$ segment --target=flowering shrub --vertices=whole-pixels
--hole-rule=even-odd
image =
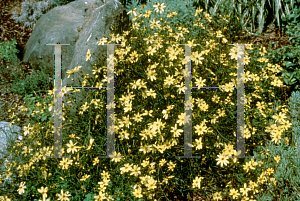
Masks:
[[[266,55],[267,49],[245,45],[245,72],[244,76],[245,86],[245,127],[244,132],[246,151],[246,156],[254,156],[254,159],[227,158],[238,154],[235,149],[236,129],[236,95],[235,95],[237,59],[240,55],[236,46],[229,46],[224,31],[228,27],[220,27],[215,32],[205,21],[213,20],[210,15],[197,8],[190,9],[188,15],[185,10],[180,14],[174,8],[174,2],[163,3],[158,0],[158,3],[150,2],[139,10],[142,14],[137,13],[134,9],[131,11],[133,24],[132,29],[121,36],[110,35],[110,39],[103,37],[98,44],[121,44],[115,52],[115,130],[116,136],[115,155],[125,158],[97,158],[106,154],[106,100],[106,90],[95,91],[92,97],[88,97],[77,116],[68,116],[68,109],[63,106],[62,155],[70,158],[47,159],[46,156],[53,155],[53,121],[41,122],[38,117],[53,110],[54,102],[44,101],[28,104],[20,109],[33,117],[24,129],[23,142],[13,146],[12,155],[21,155],[27,162],[23,164],[11,164],[5,175],[18,174],[17,185],[6,187],[13,190],[4,195],[11,199],[68,200],[149,200],[174,200],[170,195],[173,191],[184,200],[195,191],[208,196],[213,200],[255,200],[264,194],[267,183],[279,192],[283,186],[276,186],[277,179],[273,177],[271,171],[265,172],[265,167],[273,168],[282,161],[280,157],[273,158],[276,162],[267,164],[256,155],[263,155],[263,151],[257,152],[262,145],[280,146],[284,137],[291,139],[291,122],[285,117],[288,110],[281,100],[275,100],[283,83],[280,77],[276,76],[282,68],[278,65],[269,63]],[[192,47],[192,85],[198,88],[192,90],[193,128],[193,155],[203,158],[185,159],[174,158],[183,154],[184,138],[183,134],[185,116],[184,112],[185,84],[185,49],[177,44],[202,44]],[[107,67],[94,66],[95,82],[85,76],[82,86],[104,86],[108,78],[102,75],[107,71]],[[61,92],[67,97],[67,92],[74,93],[83,89],[66,89]],[[78,125],[71,124],[73,118],[80,118],[83,122]],[[203,86],[219,86],[219,89],[199,89]],[[50,90],[46,100],[53,99],[54,90]],[[71,127],[76,127],[76,132],[72,133],[68,132]],[[284,190],[282,196],[290,196],[290,192]],[[92,53],[88,52],[86,60],[90,59]],[[227,21],[225,17],[217,19]],[[152,19],[152,12],[157,17]]]
[[[57,6],[54,2],[53,0],[34,1],[32,0],[25,0],[22,4],[22,9],[20,15],[20,17],[17,12],[13,12],[11,18],[15,20],[17,22],[15,23],[20,23],[25,26],[27,27],[34,28],[35,25],[38,20],[47,12],[53,8]]]

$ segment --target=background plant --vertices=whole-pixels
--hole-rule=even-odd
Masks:
[[[0,57],[1,59],[5,59],[5,61],[15,61],[16,59],[16,54],[20,52],[16,49],[16,44],[18,43],[14,40],[15,41],[7,42],[1,42],[0,45]]]
[[[197,6],[202,5],[207,13],[209,13],[212,17],[216,15],[233,15],[237,17],[242,25],[244,30],[248,33],[252,35],[260,35],[265,28],[271,23],[275,22],[275,26],[281,28],[284,22],[280,19],[285,19],[289,15],[295,15],[297,11],[295,8],[300,6],[299,1],[279,0],[266,0],[260,1],[252,0],[248,1],[236,0],[199,0],[195,5]],[[248,25],[250,25],[250,30],[248,30]],[[256,29],[256,25],[258,25],[258,29]]]
[[[1,49],[2,55],[2,59],[4,59],[4,65],[1,66],[0,73],[7,79],[11,81],[10,91],[17,94],[21,95],[25,98],[25,94],[30,94],[34,92],[41,92],[45,93],[50,88],[54,85],[49,78],[49,75],[52,75],[52,72],[48,72],[44,67],[40,67],[34,70],[32,74],[25,73],[20,61],[16,54],[20,51],[16,49],[16,40],[11,41],[13,42],[8,42],[2,43],[2,51]],[[7,66],[5,61],[12,62],[11,65]],[[8,87],[8,85],[2,81],[3,84]]]
[[[56,5],[57,6],[62,6],[74,1],[76,0],[52,0],[52,3]]]
[[[23,78],[24,76],[22,73],[22,68],[20,64],[20,62],[16,54],[20,51],[16,49],[16,44],[17,44],[16,40],[14,40],[10,42],[4,42],[0,43],[0,58],[3,59],[4,63],[1,67],[0,69],[0,73],[6,78],[10,80],[13,80],[17,78]],[[10,62],[12,63],[8,69],[7,63]],[[4,81],[2,80],[1,82],[3,83]]]
[[[243,30],[252,35],[257,35],[261,34],[261,31],[266,28],[268,24],[275,22],[276,27],[279,27],[283,31],[284,31],[292,37],[288,39],[294,44],[291,46],[287,46],[282,49],[272,50],[270,47],[267,51],[271,58],[268,58],[274,63],[282,65],[283,67],[281,75],[284,80],[284,84],[291,86],[291,90],[287,93],[290,95],[291,91],[294,91],[299,88],[299,33],[299,24],[297,23],[299,20],[299,8],[300,6],[299,1],[276,1],[278,0],[270,1],[263,1],[259,2],[253,1],[211,1],[199,1],[193,4],[194,6],[202,6],[207,13],[209,11],[212,17],[221,13],[223,15],[228,14],[230,17],[230,21],[229,26],[236,26],[236,23],[240,24]],[[231,31],[230,36],[238,35],[244,34],[240,32],[232,31],[233,30],[240,30],[239,25],[236,29],[227,29]],[[251,33],[255,30],[256,25],[259,25],[259,30],[256,34]],[[247,30],[247,25],[251,25],[251,31]],[[257,10],[261,15],[256,16]],[[219,21],[213,20],[214,23],[220,23]],[[264,3],[264,6],[259,5]]]
[[[300,40],[300,24],[298,23],[300,19],[300,5],[299,5],[294,8],[294,10],[293,14],[288,15],[282,19],[285,23],[284,30],[292,37],[288,39],[291,40],[293,45],[284,47],[283,49],[278,49],[271,52],[270,51],[270,55],[272,55],[272,59],[276,59],[277,60],[273,62],[282,63],[283,67],[282,76],[284,81],[286,85],[291,85],[292,89],[292,91],[299,89],[300,85],[300,46],[299,48]]]
[[[44,72],[47,71],[43,68],[42,67],[40,72],[39,70],[33,72],[31,75],[27,75],[25,79],[18,79],[16,80],[12,83],[10,91],[17,94],[22,95],[24,98],[26,94],[32,94],[34,91],[39,93],[40,92],[47,93],[47,90],[52,87],[53,87],[53,83],[49,78],[49,72]]]
[[[273,173],[273,176],[275,177],[265,184],[266,190],[267,191],[261,192],[257,195],[258,200],[272,200],[276,199],[283,200],[296,200],[300,198],[299,179],[298,171],[300,163],[299,158],[299,147],[297,147],[300,142],[299,140],[300,132],[299,115],[300,107],[299,103],[300,99],[300,91],[295,91],[297,92],[292,92],[292,95],[288,105],[289,109],[289,115],[291,118],[293,134],[293,137],[291,141],[287,138],[282,140],[279,146],[274,146],[271,142],[267,142],[267,145],[263,147],[259,147],[258,151],[254,151],[254,155],[256,160],[264,161],[265,166],[257,172],[265,172],[264,176],[260,176],[261,180],[269,179],[269,176]],[[271,181],[275,181],[274,178],[276,179],[276,183]],[[275,186],[271,184],[271,183],[275,183]],[[260,152],[265,152],[261,155]]]
[[[250,175],[246,173],[247,166],[242,166],[244,160],[239,159],[230,161],[227,165],[216,164],[216,159],[234,154],[235,136],[234,130],[235,120],[234,116],[235,94],[225,88],[216,94],[217,90],[193,91],[193,106],[197,112],[193,120],[194,129],[196,125],[203,129],[203,148],[194,150],[193,155],[202,155],[203,159],[175,159],[174,155],[182,155],[183,141],[183,135],[179,134],[177,138],[170,131],[177,119],[177,129],[182,129],[184,125],[179,125],[178,119],[183,112],[184,93],[179,93],[184,79],[184,49],[179,46],[168,52],[167,45],[191,42],[198,44],[207,41],[206,46],[197,46],[192,48],[193,72],[193,86],[203,85],[200,76],[214,82],[206,81],[205,86],[218,86],[223,85],[232,87],[236,78],[235,70],[236,66],[236,49],[226,45],[226,39],[221,32],[214,33],[208,25],[198,29],[201,33],[187,32],[187,27],[178,27],[176,22],[181,23],[176,18],[172,27],[162,26],[177,33],[168,37],[163,31],[154,26],[155,32],[150,35],[153,31],[150,23],[145,27],[145,32],[141,29],[137,32],[138,23],[147,22],[148,18],[144,18],[133,17],[133,30],[119,39],[128,43],[121,49],[115,52],[116,89],[115,93],[116,145],[117,155],[123,155],[126,159],[105,159],[95,160],[100,155],[105,155],[105,146],[106,136],[101,131],[105,126],[105,103],[105,91],[96,93],[93,98],[87,98],[87,104],[78,113],[78,117],[83,119],[81,125],[72,125],[72,117],[64,115],[63,144],[64,150],[74,149],[74,154],[65,150],[63,154],[72,155],[73,164],[66,169],[61,169],[64,159],[48,159],[46,164],[44,158],[53,146],[53,125],[51,121],[44,125],[37,119],[24,130],[24,137],[28,147],[23,152],[28,155],[28,162],[16,172],[16,165],[10,169],[17,174],[23,172],[25,180],[20,176],[16,187],[9,188],[16,192],[26,186],[25,191],[15,194],[17,198],[32,199],[33,195],[42,199],[41,187],[48,187],[45,197],[56,198],[58,193],[69,191],[73,200],[80,199],[86,195],[95,193],[99,196],[107,193],[118,199],[138,200],[140,192],[144,194],[144,199],[167,199],[165,192],[173,191],[178,194],[187,194],[195,190],[200,183],[203,188],[197,189],[204,194],[217,191],[222,193],[221,199],[235,199],[234,192],[248,184],[252,190],[248,197],[253,196],[260,189],[255,187],[256,182],[247,184],[249,179],[256,181],[259,171],[251,169]],[[245,155],[253,155],[254,148],[259,144],[263,145],[269,140],[275,141],[278,137],[267,134],[266,127],[271,125],[277,117],[279,112],[276,108],[270,106],[278,94],[278,87],[282,84],[275,75],[279,72],[280,66],[267,62],[264,49],[252,48],[246,45],[245,57],[246,107],[246,144],[248,149]],[[40,116],[42,110],[52,111],[53,103],[28,114],[32,116]],[[197,18],[203,18],[210,19],[209,15],[200,12],[196,18],[191,15],[190,21],[196,23]],[[151,47],[159,47],[160,41],[165,41],[162,48],[152,55],[144,53],[151,52]],[[169,76],[173,76],[174,80],[171,85],[165,84],[164,79]],[[177,58],[172,60],[165,56],[166,52],[170,54],[176,54]],[[216,132],[210,133],[205,133],[204,124]],[[68,127],[78,127],[77,132],[69,132]],[[217,121],[217,128],[212,121],[205,123],[204,118]],[[200,52],[203,58],[201,66],[197,56]],[[291,130],[285,130],[284,135],[290,137]],[[116,37],[112,37],[108,43],[116,43]],[[217,47],[215,42],[223,43],[225,47]],[[222,53],[228,53],[230,49],[230,54],[224,57],[218,56]],[[105,66],[94,71],[105,72]],[[212,109],[206,114],[205,110],[206,106]],[[216,193],[212,197],[216,199],[221,196]],[[21,143],[16,146],[16,151],[22,147]],[[100,177],[99,190],[95,190]],[[257,166],[258,161],[252,161],[253,166]],[[51,90],[48,99],[53,99]],[[166,160],[165,165],[157,165],[162,162]],[[195,129],[193,139],[202,140],[195,137]],[[138,166],[140,170],[131,169]],[[199,181],[200,176],[206,179]],[[72,147],[74,142],[78,148]],[[143,35],[148,37],[143,41]],[[260,182],[261,187],[266,182]],[[132,120],[125,120],[130,116]],[[147,66],[149,71],[144,71]],[[155,135],[150,130],[156,131]],[[282,109],[283,114],[287,111]],[[138,117],[139,113],[143,119]],[[249,149],[248,143],[252,145]],[[231,129],[228,125],[233,125]],[[31,166],[36,167],[31,170]]]
[[[53,8],[60,5],[62,5],[67,1],[53,0],[47,0],[39,1],[29,0],[25,0],[22,4],[22,9],[20,15],[16,12],[13,12],[11,18],[15,20],[17,23],[21,23],[22,25],[27,27],[34,28],[34,27],[36,23],[45,13],[49,11]]]

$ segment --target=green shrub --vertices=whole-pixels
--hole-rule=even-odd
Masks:
[[[18,51],[16,48],[17,41],[13,40],[14,41],[6,42],[0,42],[0,59],[5,59],[5,61],[16,61],[17,59],[17,58],[16,54],[19,53],[19,49]]]
[[[269,49],[268,51],[268,55],[270,59],[274,63],[280,64],[283,68],[282,67],[281,75],[283,78],[285,84],[291,86],[291,91],[294,91],[300,88],[300,24],[298,23],[300,19],[300,6],[299,2],[294,5],[293,14],[287,16],[282,18],[283,24],[283,29],[285,33],[291,36],[288,40],[292,41],[292,45],[286,46],[282,49],[273,50]]]
[[[297,92],[292,92],[292,94],[291,98],[289,102],[290,116],[294,119],[292,120],[299,121],[300,121],[300,91],[295,91]]]
[[[51,0],[53,4],[55,4],[57,6],[62,6],[74,1],[76,0]]]
[[[31,2],[29,0],[25,0],[22,4],[22,7],[20,15],[16,12],[13,12],[11,18],[14,19],[17,23],[21,23],[22,25],[27,27],[34,28],[35,25],[38,20],[47,12],[56,6],[55,3],[52,3],[52,0],[37,1]]]
[[[254,153],[255,159],[260,161],[264,161],[265,166],[262,168],[255,168],[260,172],[265,172],[264,176],[260,177],[261,181],[267,178],[267,175],[271,175],[271,173],[275,173],[273,175],[276,180],[270,180],[262,186],[267,190],[260,191],[255,197],[259,200],[283,200],[281,201],[300,200],[300,177],[299,173],[300,163],[299,147],[300,143],[300,91],[293,92],[291,98],[289,102],[289,116],[291,117],[293,136],[292,142],[290,142],[289,138],[282,139],[279,146],[274,146],[269,140],[266,146],[258,148]],[[262,152],[267,154],[259,154]]]
[[[33,92],[38,92],[36,93],[42,92],[46,93],[49,89],[53,88],[53,83],[50,81],[49,76],[45,71],[44,68],[40,69],[43,71],[32,71],[34,72],[30,75],[27,75],[25,80],[21,79],[14,80],[11,86],[11,92],[21,95],[24,97],[27,94],[33,94]]]
[[[0,72],[5,78],[9,80],[13,80],[18,78],[22,78],[24,77],[22,67],[20,64],[20,62],[16,54],[20,51],[16,49],[16,44],[18,43],[14,40],[10,42],[4,42],[0,43],[0,59],[3,59],[4,64],[1,66],[0,67]],[[0,83],[5,84],[3,80],[0,81],[2,82]],[[8,66],[8,63],[7,62],[11,62]]]
[[[50,106],[53,100],[52,100],[48,98],[44,99],[40,94],[42,93],[37,93],[35,94],[26,94],[24,97],[24,103],[28,106],[27,109],[27,116],[31,118],[29,123],[33,125],[36,122],[47,122],[51,120],[51,117],[53,113],[51,106]],[[38,115],[33,112],[38,108],[41,108],[42,105],[39,105],[39,103],[43,103],[43,106],[47,106],[45,108],[45,112],[42,113],[44,114],[40,114]]]
[[[294,2],[293,14],[288,15],[282,18],[283,29],[287,34],[291,36],[292,37],[288,39],[291,41],[292,41],[293,46],[296,47],[300,45],[300,26],[299,22],[300,18],[300,3],[299,1],[295,1],[297,2]]]

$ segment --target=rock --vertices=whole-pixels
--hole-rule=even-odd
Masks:
[[[69,43],[71,46],[62,46],[63,54],[62,66],[68,66],[71,62],[75,48],[74,48],[77,40],[79,39],[78,27],[84,25],[85,21],[90,19],[90,15],[92,12],[90,8],[103,5],[100,3],[95,3],[95,1],[90,1],[78,0],[80,1],[75,1],[63,6],[59,6],[54,8],[48,12],[43,15],[37,22],[35,28],[25,46],[24,51],[23,62],[29,62],[32,67],[37,67],[39,61],[41,66],[45,66],[53,71],[54,71],[54,47],[46,45],[48,43]]]
[[[110,0],[105,3],[100,0],[77,0],[66,5],[54,8],[45,14],[38,20],[34,29],[24,49],[24,54],[23,61],[28,62],[33,66],[37,66],[39,61],[41,66],[45,66],[54,73],[54,46],[45,45],[48,43],[67,43],[71,45],[61,45],[62,53],[62,86],[80,86],[84,74],[88,74],[93,78],[92,70],[94,65],[106,66],[107,52],[107,46],[98,45],[97,43],[104,36],[110,40],[109,34],[113,33],[117,36],[117,29],[120,24],[120,15],[126,16],[126,10],[122,4],[116,0]],[[80,89],[80,91],[69,96],[73,99],[76,94],[76,106],[72,106],[71,110],[69,115],[74,115],[82,99],[86,97],[86,94],[92,91],[88,89]],[[68,80],[66,72],[73,69],[78,66],[82,66],[79,72],[71,75]],[[90,60],[86,61],[86,56],[90,48],[91,56]],[[68,105],[64,99],[63,101],[67,107]]]
[[[9,127],[10,123],[11,122],[7,122],[1,121],[0,124],[0,158],[3,158],[6,154],[10,154],[6,151],[7,146],[12,140],[16,141],[18,139],[22,140],[21,132],[21,128],[19,126],[13,125],[12,124],[11,128]]]
[[[5,169],[5,164],[7,164],[12,161],[11,155],[10,157],[9,154],[10,154],[6,148],[12,145],[12,142],[16,142],[18,139],[21,140],[22,140],[21,132],[21,128],[15,125],[12,125],[10,129],[10,126],[9,128],[10,122],[6,122],[2,121],[0,123],[0,161],[1,159],[0,172],[1,178],[0,180],[4,179],[4,180],[2,183],[3,187],[8,181],[8,183],[12,182],[12,180],[10,176],[8,179],[5,179],[7,177],[4,174],[7,169],[6,167]]]
[[[115,0],[110,0],[101,7],[95,9],[92,15],[91,20],[84,24],[80,33],[78,41],[76,42],[74,55],[72,60],[70,64],[66,70],[71,70],[79,66],[83,66],[79,69],[83,72],[81,74],[79,70],[79,72],[72,74],[69,79],[68,76],[63,69],[62,74],[62,86],[81,86],[83,79],[83,74],[89,74],[89,78],[90,77],[94,78],[93,70],[93,66],[97,64],[101,66],[107,66],[107,45],[98,45],[97,41],[98,42],[104,37],[109,38],[109,34],[113,33],[117,35],[116,29],[117,29],[120,17],[123,12],[125,8],[123,7],[121,3]],[[91,89],[80,89],[80,92],[74,93],[74,96],[70,95],[72,99],[76,97],[76,105],[81,104],[82,99],[87,96],[87,92],[91,92]],[[70,111],[70,115],[74,115],[78,108],[72,106],[72,111]],[[86,61],[86,56],[89,49],[91,54],[90,60]],[[67,107],[68,105],[65,100],[64,102]],[[72,78],[74,79],[72,82]],[[94,89],[94,91],[98,89]]]

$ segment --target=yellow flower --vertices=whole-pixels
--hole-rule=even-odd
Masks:
[[[175,79],[173,79],[173,74],[171,77],[170,75],[165,79],[165,83],[163,84],[168,85],[169,85],[169,86],[174,83]]]
[[[88,148],[86,149],[89,150],[91,148],[94,141],[93,137],[92,139],[91,137]]]
[[[181,94],[181,92],[185,93],[186,88],[184,83],[182,81],[180,85],[176,85],[176,87],[180,88],[178,90],[179,94]]]
[[[69,198],[67,197],[71,196],[68,191],[65,193],[64,194],[63,189],[61,189],[61,194],[58,194],[58,198],[59,196],[58,200],[65,201],[69,201]]]
[[[33,129],[30,127],[30,122],[27,127],[25,125],[23,129],[24,130],[24,134],[25,136],[30,132],[28,131]]]
[[[126,163],[124,167],[120,168],[121,172],[122,175],[124,172],[127,172],[131,170],[132,169],[131,165],[132,167],[132,163],[130,166],[127,162],[127,165]]]
[[[196,143],[196,150],[202,149],[203,147],[202,141],[202,137],[198,138],[200,139],[195,139]]]
[[[141,168],[137,166],[139,165],[134,165],[132,169],[131,170],[130,176],[131,175],[133,175],[137,177],[137,176],[142,173],[139,171],[140,169]]]
[[[94,157],[93,165],[95,165],[99,163],[99,160],[97,156],[95,159]]]
[[[203,87],[206,80],[205,78],[203,81],[201,76],[200,79],[196,79],[196,85],[198,88],[199,90],[201,86],[202,87]]]
[[[97,42],[99,46],[100,45],[105,45],[103,44],[107,42],[107,38],[103,37],[100,41]]]
[[[110,176],[108,172],[103,171],[101,174],[101,175],[103,179],[104,180],[108,180]]]
[[[204,10],[202,9],[198,10],[197,8],[195,15],[196,16]]]
[[[283,121],[286,117],[287,118],[285,113],[280,112],[279,115],[273,115],[272,118],[273,118],[277,121],[274,122],[280,121],[278,122],[282,122],[282,119]]]
[[[141,189],[141,187],[136,185],[132,188],[134,188],[133,195],[137,198],[142,198],[143,196]]]
[[[167,7],[163,4],[165,3],[160,4],[156,2],[156,3],[157,4],[152,6],[154,7],[156,12],[160,12],[160,13],[164,12],[164,8]]]
[[[47,197],[48,187],[44,188],[45,187],[41,187],[41,189],[38,189],[38,192],[42,194],[43,197]]]
[[[150,26],[152,30],[153,29],[156,28],[154,27],[161,29],[162,29],[160,23],[159,25],[160,21],[155,21],[155,17],[151,22],[150,20],[151,24]]]
[[[213,194],[213,200],[218,200],[216,201],[221,200],[222,200],[222,197],[220,192],[217,192]]]
[[[252,190],[250,189],[252,188],[247,188],[247,184],[245,182],[244,184],[244,188],[240,188],[240,192],[242,192],[242,195],[248,196],[248,191]]]
[[[84,181],[90,177],[90,175],[85,174],[80,180],[80,181]]]
[[[170,127],[172,128],[171,132],[174,133],[173,136],[174,137],[178,137],[181,135],[179,134],[183,132],[183,130],[181,129],[177,129],[177,124],[175,124],[175,127]]]
[[[65,73],[69,74],[68,77],[69,79],[70,77],[70,75],[74,73],[79,71],[79,69],[83,66],[77,66],[79,67],[75,67],[75,69],[71,70],[69,70]]]
[[[26,182],[21,182],[20,187],[19,185],[18,193],[21,195],[25,193],[25,188],[27,188],[25,185]]]
[[[152,11],[148,10],[150,11],[145,10],[145,12],[146,14],[142,15],[145,17],[149,17],[151,15]]]
[[[231,59],[236,59],[237,60],[239,56],[240,58],[243,53],[244,52],[238,51],[239,49],[235,46],[233,46],[230,53],[228,54],[231,55]]]
[[[135,11],[137,8],[135,8],[133,9],[126,14],[132,13],[130,14],[132,15],[133,13],[136,17],[138,13]]]
[[[230,189],[230,194],[233,198],[234,199],[238,198],[239,194],[240,195],[237,190],[234,189]]]
[[[161,159],[159,163],[159,166],[162,167],[166,162],[166,160],[165,159]]]
[[[146,91],[147,95],[147,96],[151,96],[155,98],[156,98],[156,94],[155,91],[154,91],[151,89]]]
[[[217,165],[221,163],[221,166],[222,168],[224,163],[225,165],[225,166],[229,163],[226,156],[222,154],[220,154],[219,156],[218,154],[218,159],[215,160],[219,161],[217,163]]]
[[[86,57],[86,61],[90,60],[91,54],[90,53],[90,49],[88,49],[87,56]]]
[[[196,52],[192,54],[192,60],[196,63],[194,64],[198,65],[198,63],[202,64],[201,60],[205,59],[204,58],[200,56],[202,56],[201,52],[200,55],[197,50]]]
[[[157,142],[154,143],[156,144],[151,146],[154,147],[161,153],[163,153],[167,148],[167,146],[163,144],[164,145],[156,145]]]
[[[169,171],[174,171],[174,169],[176,165],[176,164],[171,161],[168,163],[167,162],[168,168]]]
[[[58,164],[62,166],[62,169],[68,169],[68,167],[71,163],[72,165],[73,160],[71,160],[67,158],[63,158],[61,162],[60,160],[60,164]]]
[[[147,52],[148,56],[150,53],[153,57],[153,53],[156,52],[155,48],[152,48],[150,45],[148,48],[148,54]]]
[[[120,156],[122,156],[121,153],[114,152],[115,157],[111,159],[113,162],[119,162],[123,160],[125,158]]]
[[[201,180],[205,177],[199,177],[197,176],[193,181],[193,188],[197,188],[196,187],[200,189],[201,184]]]
[[[275,161],[278,163],[280,159],[280,156],[276,156],[275,158],[274,156]]]
[[[146,182],[145,186],[147,186],[148,190],[152,190],[157,188],[156,183],[158,182],[152,177],[148,176],[147,180],[146,178]]]
[[[77,143],[73,144],[73,143],[70,139],[69,144],[66,145],[68,146],[67,153],[73,152],[71,153],[77,152],[77,149],[81,147],[75,146]]]

